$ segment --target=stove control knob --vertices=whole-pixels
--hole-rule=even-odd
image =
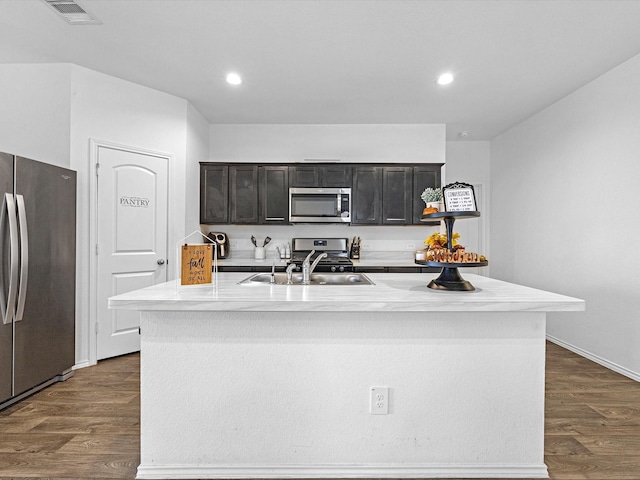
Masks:
[[[330,270],[332,271],[330,272],[336,272],[336,266],[331,266]]]
[[[345,270],[344,266],[340,266],[339,269],[340,272],[344,272]]]

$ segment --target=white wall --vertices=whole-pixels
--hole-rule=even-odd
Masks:
[[[491,248],[492,276],[585,299],[587,303],[587,313],[549,314],[549,334],[562,344],[640,381],[640,294],[640,280],[636,274],[640,269],[640,257],[634,253],[640,234],[640,223],[637,219],[640,139],[640,56],[637,56],[491,141]]]
[[[91,290],[90,266],[94,249],[90,244],[91,219],[93,214],[89,201],[91,189],[95,181],[90,156],[90,139],[166,154],[171,157],[170,174],[168,246],[173,245],[184,237],[185,188],[187,120],[187,104],[186,100],[74,65],[71,71],[71,111],[70,146],[71,168],[78,172],[78,275],[77,344],[77,364],[94,363],[95,315],[90,311],[89,298]],[[173,278],[175,261],[168,261],[169,277]]]
[[[473,185],[476,196],[477,207],[481,214],[479,219],[468,219],[457,221],[454,225],[454,231],[461,234],[460,243],[469,250],[488,255],[490,248],[489,239],[491,211],[490,206],[490,141],[449,141],[447,145],[447,162],[445,168],[445,178],[442,185],[454,182],[461,182]],[[462,272],[477,273],[483,275],[490,275],[491,261],[489,266],[475,269],[466,269]]]
[[[287,163],[302,162],[306,159],[329,160],[340,160],[344,162],[444,163],[445,159],[445,124],[395,125],[387,125],[211,125],[210,131],[211,161],[232,162]]]
[[[0,131],[0,151],[18,155],[67,168],[70,164],[69,153],[70,118],[70,64],[1,64],[0,69]]]
[[[188,104],[187,111],[187,124],[185,178],[186,178],[185,199],[186,210],[185,213],[185,236],[200,228],[199,221],[199,162],[208,160],[209,156],[209,124],[199,112],[190,104]]]

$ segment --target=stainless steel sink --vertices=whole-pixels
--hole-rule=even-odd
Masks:
[[[310,276],[310,281],[309,285],[375,285],[366,275],[360,273],[312,273]],[[271,273],[258,273],[243,280],[238,284],[245,285],[273,284],[280,285],[288,285],[286,273],[278,272],[273,275],[273,283]],[[303,277],[302,273],[293,273],[291,285],[303,285]]]

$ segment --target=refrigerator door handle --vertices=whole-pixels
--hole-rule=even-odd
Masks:
[[[0,306],[3,324],[7,324],[12,323],[16,300],[19,268],[18,257],[18,237],[16,213],[16,209],[13,195],[6,192],[3,201],[3,206],[0,215],[0,252],[4,253],[4,226],[7,222],[9,226],[10,249],[9,260],[9,285],[7,297],[5,299],[5,280],[3,276],[0,282]]]
[[[26,296],[28,281],[28,266],[29,262],[28,241],[28,236],[26,212],[24,197],[21,195],[16,195],[17,208],[19,224],[20,238],[20,280],[18,292],[18,300],[15,320],[16,322],[22,320],[24,311]]]

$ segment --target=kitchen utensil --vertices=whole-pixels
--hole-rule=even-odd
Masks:
[[[360,243],[361,241],[359,236],[354,236],[352,241],[350,253],[350,257],[353,259],[359,259],[360,257]]]
[[[251,238],[252,244],[253,242],[254,247],[257,247],[257,241],[255,237],[255,236],[252,235]]]
[[[263,247],[265,247],[271,240],[272,239],[268,236],[267,236],[264,241],[263,243]]]

